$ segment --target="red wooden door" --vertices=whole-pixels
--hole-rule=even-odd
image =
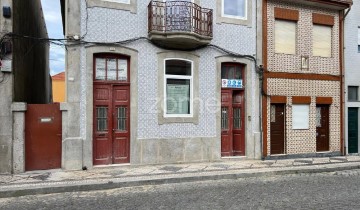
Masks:
[[[316,115],[317,119],[316,132],[316,149],[318,152],[325,151],[329,151],[329,106],[327,105],[317,105],[317,111]]]
[[[285,154],[285,105],[283,104],[271,104],[270,129],[270,149],[271,154]]]
[[[61,168],[62,136],[62,119],[59,103],[53,104],[28,104],[25,116],[25,171],[35,170],[39,170]]]
[[[221,152],[222,156],[245,156],[245,148],[244,109],[244,91],[240,91],[229,89],[223,89],[221,93]]]
[[[129,98],[130,100],[130,86],[114,86],[113,89],[113,148],[113,163],[117,164],[122,163],[128,163],[130,159],[129,160],[130,140],[130,120],[129,116],[130,111],[129,107],[130,103]]]
[[[129,122],[130,116],[129,103],[130,95],[129,86],[118,86],[110,84],[94,84],[94,144],[93,150],[94,154],[94,165],[103,165],[110,164],[127,163],[129,162],[130,136],[130,126]]]

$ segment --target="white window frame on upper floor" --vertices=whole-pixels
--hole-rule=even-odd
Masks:
[[[245,0],[245,13],[244,17],[236,16],[232,15],[228,15],[224,14],[224,0],[216,0],[217,5],[216,10],[216,22],[220,24],[224,23],[229,24],[242,25],[250,27],[252,26],[252,14],[253,12],[252,7],[253,1],[251,0]]]
[[[132,13],[136,13],[137,11],[137,1],[139,0],[87,0],[87,6],[90,7],[100,7],[105,8],[122,10],[129,11]]]
[[[248,11],[247,7],[248,9],[248,1],[250,0],[243,0],[245,1],[245,5],[243,9],[244,9],[244,14],[243,18],[242,16],[229,15],[225,14],[225,0],[221,0],[221,13],[222,17],[232,18],[237,19],[243,20],[247,20],[248,16],[247,15]]]

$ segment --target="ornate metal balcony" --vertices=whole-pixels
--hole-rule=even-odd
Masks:
[[[194,3],[186,1],[150,1],[148,8],[148,28],[149,38],[154,42],[165,47],[182,49],[193,48],[210,43],[213,35],[213,13],[212,9],[202,8]]]

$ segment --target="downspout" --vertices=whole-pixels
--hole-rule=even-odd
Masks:
[[[346,118],[345,111],[345,90],[345,74],[344,76],[345,62],[344,58],[345,54],[344,52],[345,46],[345,19],[346,17],[349,13],[351,9],[351,6],[346,12],[344,16],[344,10],[340,11],[340,29],[341,37],[340,41],[341,51],[340,53],[341,57],[340,63],[341,85],[341,104],[340,108],[341,112],[341,127],[342,133],[341,137],[342,141],[341,150],[342,155],[345,156],[347,153],[346,139],[345,137],[346,133],[345,118]]]
[[[262,115],[262,102],[263,82],[263,65],[259,64],[258,71],[257,69],[259,80],[259,102],[258,100],[259,106],[258,105],[259,113],[259,128],[260,140],[259,138],[260,144],[260,151],[261,155],[260,156],[262,160],[263,158],[263,134]],[[261,18],[261,23],[262,21],[262,13],[263,15],[262,9],[263,11],[262,6],[264,6],[261,2],[261,0],[257,0],[256,3],[257,12],[256,19],[256,40],[260,38],[263,38],[262,31],[262,24],[260,28],[259,26],[259,18]],[[257,58],[263,58],[262,52],[262,54],[258,53],[263,51],[261,50],[263,49],[259,50],[259,46],[258,40],[256,43],[257,54]],[[262,39],[261,40],[260,46],[262,46]],[[258,32],[261,28],[261,33]],[[263,63],[263,62],[264,61],[260,62]]]

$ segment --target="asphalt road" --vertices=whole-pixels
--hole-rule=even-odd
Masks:
[[[82,209],[86,210],[91,209],[101,210],[114,209],[360,209],[360,170],[347,171],[315,174],[306,174],[279,176],[259,178],[250,178],[234,180],[222,180],[151,186],[134,187],[100,191],[67,193],[31,196],[27,196],[15,198],[0,199],[0,209],[12,209],[10,210],[31,209]]]

